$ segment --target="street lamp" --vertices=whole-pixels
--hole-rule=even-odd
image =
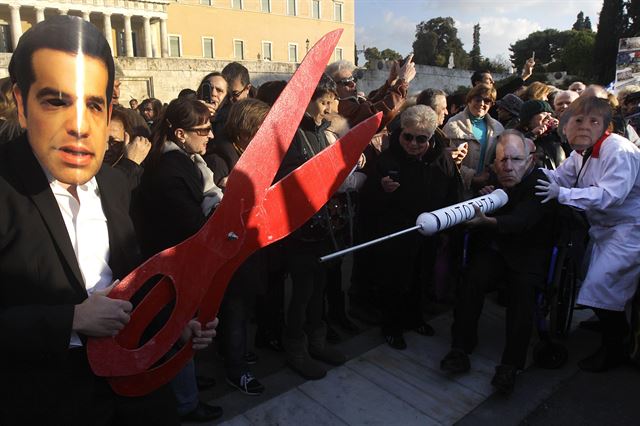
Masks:
[[[307,53],[309,50],[310,40],[307,38],[305,42],[306,48]]]

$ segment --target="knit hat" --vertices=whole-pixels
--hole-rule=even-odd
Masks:
[[[515,94],[509,93],[502,98],[496,101],[496,105],[501,108],[507,111],[513,115],[517,117],[520,113],[520,109],[523,103],[523,101],[517,96]]]
[[[536,100],[530,100],[523,103],[520,109],[520,121],[523,125],[527,125],[531,119],[534,115],[539,113],[546,112],[552,113],[554,112],[551,106],[548,102],[544,101]]]

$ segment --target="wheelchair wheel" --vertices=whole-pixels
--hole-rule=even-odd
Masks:
[[[577,289],[577,266],[574,259],[568,254],[568,250],[564,249],[562,255],[558,260],[558,266],[554,280],[553,287],[554,289],[550,306],[550,332],[551,336],[565,338],[568,334],[572,321]]]

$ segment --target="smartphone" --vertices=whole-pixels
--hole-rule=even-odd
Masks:
[[[399,60],[398,62],[400,67],[404,66],[407,61],[411,55],[412,54],[410,54],[405,57]]]
[[[208,82],[204,82],[201,87],[201,100],[202,100],[207,103],[212,103],[212,98],[211,96],[212,92],[212,88],[210,83]]]
[[[389,170],[388,172],[388,176],[395,182],[400,182],[400,175],[399,171],[395,170]]]

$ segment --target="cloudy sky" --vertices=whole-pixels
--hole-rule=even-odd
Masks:
[[[363,45],[380,49],[391,48],[406,56],[412,49],[412,44],[415,38],[415,28],[418,23],[437,17],[451,17],[455,20],[458,33],[465,50],[470,51],[472,44],[473,24],[480,23],[480,42],[481,52],[484,57],[493,58],[500,55],[507,59],[509,55],[509,45],[535,31],[550,28],[561,30],[570,29],[581,9],[590,18],[595,31],[603,0],[443,0],[439,1],[421,0],[356,0],[356,44],[360,50]]]

